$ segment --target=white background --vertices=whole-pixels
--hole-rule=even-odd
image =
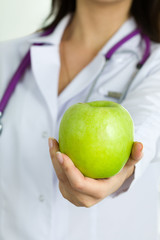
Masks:
[[[41,25],[46,17],[49,13],[50,9],[51,0],[0,0],[0,41],[4,41],[19,37],[21,37],[29,34],[32,33],[41,27]],[[159,233],[160,231],[160,207],[159,209]],[[159,194],[159,206],[160,204],[160,192]],[[160,183],[159,185],[159,193],[160,191]]]
[[[50,8],[51,0],[0,0],[0,41],[8,40],[11,39],[27,35],[31,33],[40,28],[41,24],[48,14],[50,10]]]

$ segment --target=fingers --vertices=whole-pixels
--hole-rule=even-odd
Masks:
[[[65,188],[70,188],[69,192],[64,191],[62,192],[68,195],[71,191],[82,193],[92,197],[101,198],[102,193],[104,193],[104,189],[101,190],[102,187],[99,181],[97,180],[85,177],[84,176],[75,166],[70,158],[66,155],[62,153],[55,151],[59,150],[58,144],[56,140],[54,139],[49,139],[50,153],[52,160],[53,165],[55,169],[57,176],[62,185],[59,186],[63,186],[63,184],[65,184]]]
[[[59,180],[63,181],[64,182],[66,181],[66,177],[62,168],[60,164],[57,160],[56,158],[56,154],[59,150],[59,145],[57,141],[55,140],[57,139],[49,138],[48,142],[49,144],[50,158],[51,156],[52,163],[56,172],[56,174]]]
[[[49,147],[51,158],[55,158],[54,157],[56,153],[59,149],[59,146],[57,141],[53,138],[49,138],[48,141]]]
[[[84,177],[82,173],[77,169],[71,159],[66,155],[62,153],[58,152],[56,154],[57,161],[58,160],[61,165],[62,168],[70,184],[73,188],[74,189],[76,189],[80,191],[83,187],[84,181]]]
[[[70,158],[66,155],[59,152],[57,153],[56,154],[57,160],[59,161],[70,184],[74,191],[76,191],[98,199],[100,199],[104,198],[107,194],[107,183],[108,179],[102,180],[100,179],[98,180],[86,177],[77,169]]]
[[[98,202],[97,199],[94,198],[89,196],[82,193],[80,193],[76,191],[68,185],[67,186],[63,184],[60,181],[59,183],[59,188],[62,195],[62,196],[73,204],[78,207],[86,207],[88,208],[94,205]]]

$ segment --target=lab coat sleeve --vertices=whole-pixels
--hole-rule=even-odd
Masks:
[[[147,76],[141,78],[138,84],[128,92],[127,96],[121,104],[127,109],[131,116],[133,120],[134,124],[134,136],[135,134],[134,140],[137,141],[142,142],[144,147],[143,149],[144,155],[142,159],[136,164],[135,170],[132,176],[126,180],[122,186],[114,193],[110,197],[116,197],[122,193],[127,192],[131,189],[149,166],[154,159],[157,152],[157,148],[160,136],[160,53],[158,58],[153,62],[155,62],[154,67],[152,61],[148,66],[144,66],[143,72],[148,71],[149,67],[150,69]],[[151,70],[150,64],[153,66]]]

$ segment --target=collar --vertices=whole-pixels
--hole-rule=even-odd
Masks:
[[[60,44],[63,33],[68,24],[71,17],[71,14],[69,14],[65,16],[59,23],[53,32],[49,35],[45,37],[37,36],[36,37],[29,40],[29,42],[34,43],[42,43],[52,45],[58,45]]]
[[[59,45],[64,31],[71,17],[71,14],[68,14],[62,19],[53,32],[53,33],[45,37],[37,36],[29,40],[30,43],[42,43],[52,45]],[[103,54],[103,55],[107,53],[111,47],[112,47],[125,36],[127,35],[137,28],[137,26],[136,22],[133,17],[130,17],[120,28],[112,37],[103,47],[99,52],[99,54]],[[141,40],[141,36],[139,35],[137,35],[128,41],[117,50],[117,52],[124,50],[132,52],[138,56],[136,57],[140,57],[141,55],[140,51],[138,50],[137,52],[137,48],[140,46]]]

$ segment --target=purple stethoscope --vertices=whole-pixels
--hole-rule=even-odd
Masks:
[[[140,34],[145,44],[145,48],[144,53],[141,60],[136,66],[136,71],[134,75],[127,85],[123,93],[112,92],[108,92],[108,93],[107,97],[118,98],[120,104],[125,97],[129,88],[129,87],[138,71],[141,68],[148,58],[150,54],[150,40],[146,35],[142,34],[141,29],[137,29],[132,32],[126,36],[113,46],[105,55],[106,62],[105,63],[102,69],[98,75],[95,79],[92,85],[86,98],[85,99],[85,103],[89,98],[97,82],[105,67],[107,62],[111,59],[112,55],[125,43],[135,36],[139,34]],[[25,72],[31,65],[30,49],[25,56],[22,60],[18,68],[13,76],[10,81],[0,102],[0,135],[1,135],[3,128],[3,126],[1,120],[7,105],[18,83],[21,79],[25,73]],[[55,29],[50,29],[41,34],[41,37],[47,36],[52,33]],[[32,45],[42,46],[46,44],[42,43],[36,43]]]

